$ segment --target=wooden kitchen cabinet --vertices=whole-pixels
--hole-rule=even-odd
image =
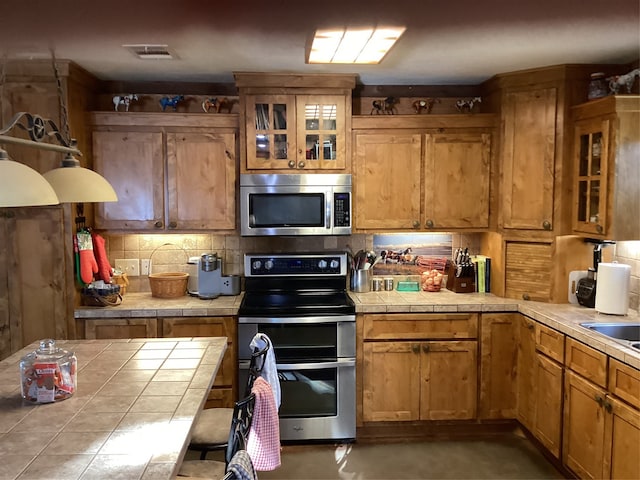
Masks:
[[[93,127],[94,162],[97,171],[110,181],[119,197],[119,202],[97,204],[95,223],[97,228],[117,230],[235,230],[235,199],[237,171],[236,156],[237,115],[188,114],[174,115],[94,112],[91,116]]]
[[[573,129],[573,155],[574,167],[573,194],[574,198],[573,225],[573,233],[598,238],[612,238],[618,240],[637,240],[640,236],[640,166],[637,160],[640,155],[640,96],[610,96],[577,106],[572,109]]]
[[[501,221],[501,227],[506,230],[554,231],[554,190],[556,169],[556,115],[558,91],[555,87],[506,92],[503,97],[502,112],[503,133],[502,142]]]
[[[84,339],[116,339],[139,338],[157,338],[158,326],[157,318],[88,318],[84,320]]]
[[[376,315],[363,316],[362,372],[362,418],[364,422],[472,419],[476,417],[477,405],[477,314],[445,314],[441,315],[421,314],[416,315],[402,314]]]
[[[215,378],[213,388],[206,403],[204,408],[232,407],[237,398],[237,378],[238,374],[237,355],[237,346],[235,342],[237,335],[237,321],[232,317],[167,317],[161,319],[162,337],[227,337],[227,346],[222,363]]]
[[[355,75],[314,75],[235,73],[236,83],[239,90],[241,105],[241,171],[257,173],[278,170],[290,173],[305,171],[349,171],[350,165],[351,97],[355,82]]]
[[[489,228],[490,198],[490,176],[492,160],[492,127],[495,117],[491,115],[477,115],[471,119],[452,116],[432,117],[428,119],[406,117],[390,120],[371,117],[354,117],[354,159],[353,164],[355,197],[354,208],[355,228],[361,230],[397,230],[430,231],[463,229],[472,230],[485,230]]]
[[[517,334],[517,380],[516,384],[517,396],[517,418],[520,423],[531,432],[533,430],[535,421],[535,366],[536,362],[535,345],[535,326],[536,322],[522,315],[519,315]]]
[[[481,315],[480,368],[479,419],[508,419],[515,418],[517,414],[517,392],[516,388],[517,358],[518,354],[517,339],[520,315],[515,313],[485,313]]]

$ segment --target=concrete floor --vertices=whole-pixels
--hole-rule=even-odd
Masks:
[[[565,478],[525,437],[514,434],[483,440],[438,440],[414,443],[318,445],[285,445],[282,450],[282,466],[271,472],[258,472],[259,480],[329,480],[464,479],[560,479]],[[213,459],[214,455],[210,454],[208,458]]]

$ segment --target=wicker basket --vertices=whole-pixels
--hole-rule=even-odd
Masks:
[[[164,298],[177,298],[185,295],[187,290],[187,286],[189,274],[181,272],[170,272],[166,273],[153,273],[148,276],[152,295],[153,297]]]

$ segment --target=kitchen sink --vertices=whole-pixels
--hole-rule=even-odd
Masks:
[[[583,327],[596,332],[627,346],[640,350],[640,322],[589,322],[579,324]]]

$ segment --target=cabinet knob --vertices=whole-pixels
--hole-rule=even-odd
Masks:
[[[169,224],[169,228],[173,229],[177,228],[177,222],[173,221],[172,220]]]
[[[423,344],[422,349],[424,353],[428,353],[430,350],[430,348],[428,344]]]
[[[288,167],[291,168],[295,168],[296,164],[295,165],[295,161],[291,160],[288,163]]]
[[[534,330],[535,327],[533,323],[527,323],[527,329],[532,330]]]
[[[304,161],[300,161],[298,164],[298,168],[305,168],[305,163]]]
[[[550,222],[546,220],[544,222],[543,220],[542,226],[544,230],[551,230],[552,227],[551,222]]]
[[[412,344],[412,351],[414,354],[418,354],[420,352],[420,348],[419,345],[415,344]]]
[[[606,398],[603,403],[605,411],[608,413],[612,413],[612,405]]]
[[[596,225],[596,229],[598,233],[602,234],[604,230],[602,226],[603,225],[597,224]]]
[[[162,221],[156,221],[154,225],[155,228],[162,228],[163,226],[163,225]]]
[[[524,300],[528,300],[526,301],[530,300],[530,297],[528,293],[523,293],[522,297],[523,299]]]
[[[434,227],[434,223],[433,220],[429,219],[426,222],[426,227],[430,229]]]
[[[605,399],[601,396],[597,394],[594,397],[595,401],[599,404],[597,405],[603,406],[604,400]]]
[[[413,223],[413,227],[415,228],[419,228],[420,224],[421,223],[417,220],[414,220]]]

